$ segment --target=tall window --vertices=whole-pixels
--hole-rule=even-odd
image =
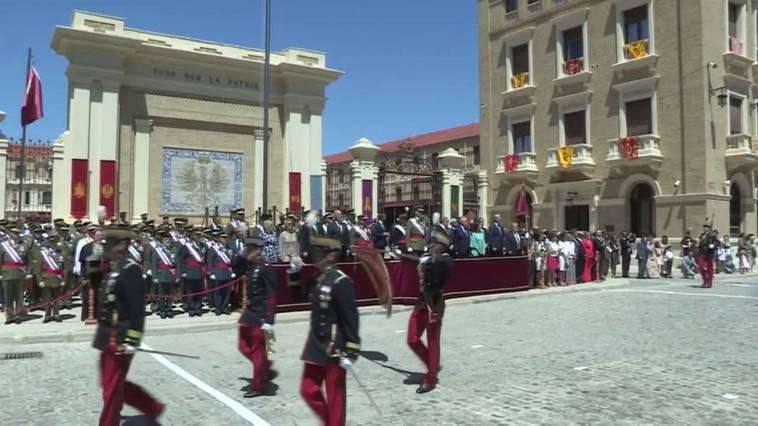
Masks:
[[[42,204],[46,204],[47,205],[52,204],[52,192],[48,191],[44,191],[43,193],[42,191]]]
[[[418,184],[414,184],[412,189],[413,199],[415,201],[419,200],[421,199],[420,192],[420,187]]]
[[[583,31],[581,26],[580,26],[563,31],[563,49],[564,61],[581,58],[584,56],[583,39]]]
[[[522,73],[529,73],[529,55],[528,44],[523,44],[512,48],[512,74],[515,75]]]
[[[344,195],[342,194],[338,194],[338,207],[340,208],[344,207]]]
[[[531,121],[526,122],[518,123],[512,125],[512,133],[514,153],[532,153],[531,138]]]
[[[30,191],[24,191],[24,193],[23,204],[27,206],[30,205],[31,194]]]
[[[653,134],[652,121],[652,100],[649,98],[633,101],[625,103],[626,114],[627,134],[629,136],[636,136],[649,134]]]
[[[587,142],[586,135],[586,122],[585,120],[586,114],[585,110],[564,114],[564,121],[565,145],[583,144]]]
[[[398,186],[395,189],[395,195],[396,201],[401,201],[402,199],[402,187]]]
[[[738,27],[739,17],[741,6],[729,2],[728,7],[728,34],[730,37],[737,38],[738,36]]]
[[[505,0],[505,5],[506,13],[512,12],[517,10],[518,4],[518,0]]]
[[[625,42],[630,43],[639,40],[649,39],[648,22],[648,9],[647,4],[639,7],[624,11],[624,16]]]
[[[742,124],[742,107],[743,99],[739,97],[733,96],[729,96],[730,132],[731,135],[739,134],[743,133]]]
[[[480,164],[481,160],[480,147],[475,145],[472,149],[473,160],[473,164],[478,165]]]

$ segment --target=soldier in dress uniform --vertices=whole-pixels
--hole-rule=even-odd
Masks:
[[[419,255],[423,254],[426,250],[426,225],[425,210],[422,206],[415,209],[415,215],[409,219],[407,229],[407,239],[409,247],[413,252],[414,254]]]
[[[27,271],[27,267],[25,263],[25,256],[23,244],[18,244],[21,242],[18,236],[18,228],[13,224],[9,224],[4,227],[6,235],[0,238],[0,263],[2,266],[2,271],[1,275],[5,302],[6,306],[6,317],[5,324],[15,323],[20,324],[25,316],[24,297],[24,287]]]
[[[75,278],[73,272],[74,261],[72,253],[71,236],[69,225],[64,222],[58,222],[56,225],[56,231],[59,236],[59,245],[62,258],[62,265],[64,273],[62,285],[62,292],[68,292],[75,286]],[[66,309],[71,309],[72,305],[69,296],[63,303]]]
[[[230,220],[226,227],[226,233],[229,235],[235,235],[237,230],[241,224],[245,222],[245,208],[237,208],[237,209],[230,211]]]
[[[26,278],[31,281],[30,286],[31,291],[28,292],[27,296],[29,300],[29,304],[37,304],[41,299],[41,287],[38,285],[43,281],[42,276],[42,261],[41,250],[42,242],[46,237],[46,233],[42,234],[47,230],[36,224],[32,226],[32,232],[31,236],[25,239],[27,258],[26,263],[29,268],[29,272]]]
[[[211,239],[206,254],[206,263],[209,277],[208,287],[211,292],[209,295],[210,301],[209,306],[217,316],[224,314],[230,314],[229,303],[230,288],[226,284],[236,277],[236,273],[232,269],[232,253],[226,241],[228,235],[219,231],[212,231],[210,235]],[[218,290],[212,291],[220,287],[224,287]]]
[[[150,243],[152,247],[151,254],[151,276],[154,286],[157,287],[157,312],[162,319],[169,318],[173,318],[172,303],[173,286],[177,279],[177,274],[173,259],[174,257],[171,251],[171,242],[170,235],[167,230],[159,230],[156,235],[160,241],[152,240]]]
[[[351,278],[335,267],[342,246],[341,241],[325,237],[312,237],[312,258],[320,274],[311,282],[311,322],[302,357],[304,367],[300,390],[302,397],[325,426],[345,425],[346,407],[346,369],[351,367],[360,352],[359,319]],[[325,385],[326,399],[321,387]]]
[[[130,365],[143,336],[144,328],[144,303],[146,292],[142,268],[128,257],[128,248],[131,240],[135,238],[134,232],[125,227],[111,226],[104,229],[104,265],[103,270],[108,270],[98,313],[98,323],[93,343],[93,347],[101,351],[99,364],[100,378],[103,396],[103,408],[99,422],[99,426],[116,426],[120,424],[120,414],[125,402],[138,410],[148,417],[155,420],[161,415],[165,408],[164,404],[156,400],[141,387],[126,380]]]
[[[64,274],[63,259],[63,248],[64,244],[57,234],[50,234],[40,249],[40,255],[43,261],[42,272],[42,279],[39,284],[41,288],[41,296],[46,308],[43,322],[46,323],[51,321],[62,322],[59,313],[60,301],[52,302],[61,295]]]
[[[363,215],[359,215],[357,218],[358,223],[353,227],[353,244],[359,247],[372,248],[373,246],[371,231],[370,227],[368,223],[368,219]]]
[[[408,246],[406,237],[407,233],[407,223],[408,219],[406,214],[402,214],[398,216],[397,221],[390,232],[389,243],[391,250],[397,253],[407,253],[410,249]]]
[[[446,252],[451,244],[447,235],[440,232],[434,232],[429,252],[421,258],[418,269],[420,284],[420,292],[409,320],[407,336],[407,344],[426,366],[427,370],[422,382],[415,392],[420,393],[425,393],[434,389],[438,381],[437,377],[440,367],[440,335],[445,305],[443,290],[452,262],[451,258]],[[421,340],[421,335],[426,331],[428,347]]]
[[[265,395],[266,385],[277,376],[277,372],[271,368],[272,364],[269,358],[273,339],[273,329],[275,317],[277,276],[273,268],[264,263],[262,253],[264,242],[261,238],[247,238],[245,241],[246,251],[243,255],[235,258],[235,263],[242,266],[246,271],[247,303],[239,319],[238,349],[253,365],[253,375],[252,382],[243,397],[250,398]]]
[[[699,254],[698,265],[703,281],[702,288],[711,288],[713,283],[715,257],[719,247],[720,243],[717,237],[713,235],[718,231],[713,231],[707,223],[703,225],[703,231],[699,238],[698,250]]]
[[[178,269],[181,276],[185,295],[202,291],[204,275],[203,269],[204,265],[204,250],[198,240],[193,225],[189,225],[185,227],[187,238],[183,245],[180,247],[177,262]],[[190,317],[195,316],[202,316],[202,296],[198,295],[185,296],[186,310]]]

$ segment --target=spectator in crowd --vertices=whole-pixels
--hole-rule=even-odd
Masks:
[[[615,234],[611,234],[610,239],[607,246],[610,253],[610,273],[612,278],[617,278],[617,269],[619,262],[619,256],[620,250],[619,241]]]
[[[622,278],[629,278],[629,272],[633,247],[634,242],[635,244],[635,238],[633,234],[629,234],[625,231],[621,233],[621,239],[619,240],[619,244],[622,268]]]
[[[460,217],[458,220],[453,232],[453,245],[456,256],[461,257],[466,257],[469,255],[471,243],[470,240],[470,231],[468,227],[468,219],[465,217]]]
[[[501,216],[497,213],[493,218],[493,222],[488,231],[488,246],[489,254],[492,255],[498,256],[503,254],[504,241],[505,231],[501,223]]]
[[[572,238],[574,243],[575,249],[575,268],[576,282],[581,283],[585,282],[583,277],[585,258],[583,243],[583,240],[581,236],[581,233],[576,230],[572,230]]]
[[[521,254],[522,240],[521,236],[519,232],[518,223],[513,222],[510,230],[507,231],[505,235],[504,246],[506,256],[516,256]]]
[[[649,278],[660,278],[660,272],[662,263],[660,259],[661,259],[661,249],[660,242],[656,243],[651,235],[646,238],[646,246],[648,255],[647,262],[647,272]]]
[[[582,233],[582,242],[584,254],[583,279],[584,283],[588,283],[592,281],[592,273],[595,263],[595,252],[593,243],[590,237],[589,233]]]
[[[473,226],[470,235],[470,252],[471,256],[475,257],[484,256],[486,253],[485,231],[483,230],[478,222],[473,224]]]
[[[649,278],[647,265],[649,253],[647,243],[647,236],[643,235],[640,238],[637,244],[636,257],[638,261],[638,279]]]
[[[739,264],[740,274],[749,273],[751,269],[750,254],[750,243],[747,235],[741,233],[738,240],[738,260]]]
[[[575,254],[575,247],[570,234],[566,232],[561,234],[560,238],[559,247],[560,274],[561,282],[564,285],[575,284],[575,266],[574,262]]]
[[[300,251],[298,241],[298,237],[295,231],[295,220],[294,215],[285,219],[284,226],[278,238],[278,248],[279,260],[285,263],[289,263],[292,258],[299,256]]]
[[[756,239],[754,235],[753,234],[749,234],[748,238],[749,242],[750,258],[751,271],[753,271],[755,267],[756,262],[756,258],[758,255],[758,249],[756,245]]]
[[[263,220],[263,231],[260,236],[264,243],[263,248],[263,253],[262,257],[264,258],[265,262],[271,264],[279,262],[278,239],[275,225],[271,219]]]
[[[560,264],[559,258],[560,252],[560,247],[558,243],[558,239],[555,230],[549,233],[548,240],[546,244],[546,284],[551,287],[559,284],[560,282],[558,275]]]
[[[597,229],[592,237],[592,241],[595,254],[595,267],[593,271],[593,274],[596,281],[603,281],[607,272],[607,265],[605,241],[601,230]]]
[[[686,255],[684,255],[682,260],[681,267],[682,273],[684,278],[694,278],[699,272],[693,250],[689,250]]]
[[[669,239],[667,235],[663,235],[661,239],[662,255],[662,263],[661,276],[668,278],[672,278],[672,271],[674,255],[672,246],[669,242]]]
[[[538,229],[532,233],[532,237],[530,243],[529,255],[530,267],[530,283],[532,287],[544,288],[544,262],[543,258],[544,254],[544,245],[543,236]]]
[[[381,251],[384,251],[387,245],[387,242],[390,234],[389,233],[384,222],[385,218],[384,214],[379,214],[371,228],[372,239],[374,248]]]

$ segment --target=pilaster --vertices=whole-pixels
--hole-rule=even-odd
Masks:
[[[149,189],[150,178],[147,165],[150,165],[150,142],[153,120],[141,118],[134,120],[134,157],[133,178],[132,195],[133,197],[131,214],[132,220],[138,220],[141,214],[148,212]],[[139,165],[146,165],[140,168]]]

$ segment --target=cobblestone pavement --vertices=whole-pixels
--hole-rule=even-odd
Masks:
[[[421,372],[421,366],[404,344],[408,313],[403,311],[388,319],[378,315],[363,315],[361,329],[365,350],[388,357],[385,367],[362,358],[355,366],[356,372],[382,412],[377,413],[349,375],[348,425],[566,425],[581,424],[610,425],[670,424],[693,425],[758,425],[758,325],[758,280],[754,277],[719,277],[713,290],[695,288],[695,280],[657,280],[635,281],[601,291],[553,293],[541,296],[452,305],[447,309],[443,331],[442,370],[438,390],[417,396],[414,386],[404,384],[404,371]],[[43,359],[0,361],[0,424],[45,425],[96,425],[100,404],[95,367],[97,353],[85,343],[0,344],[0,351],[43,351]],[[276,365],[280,372],[278,396],[244,400],[240,390],[252,369],[236,348],[236,329],[232,326],[218,331],[147,336],[146,343],[155,349],[202,355],[202,360],[170,358],[180,368],[246,407],[272,425],[310,425],[317,424],[298,394],[298,382],[302,367],[298,359],[307,328],[303,322],[277,324]],[[162,425],[225,425],[248,424],[239,414],[146,354],[137,355],[129,376],[168,404]],[[124,415],[136,414],[127,408]]]

